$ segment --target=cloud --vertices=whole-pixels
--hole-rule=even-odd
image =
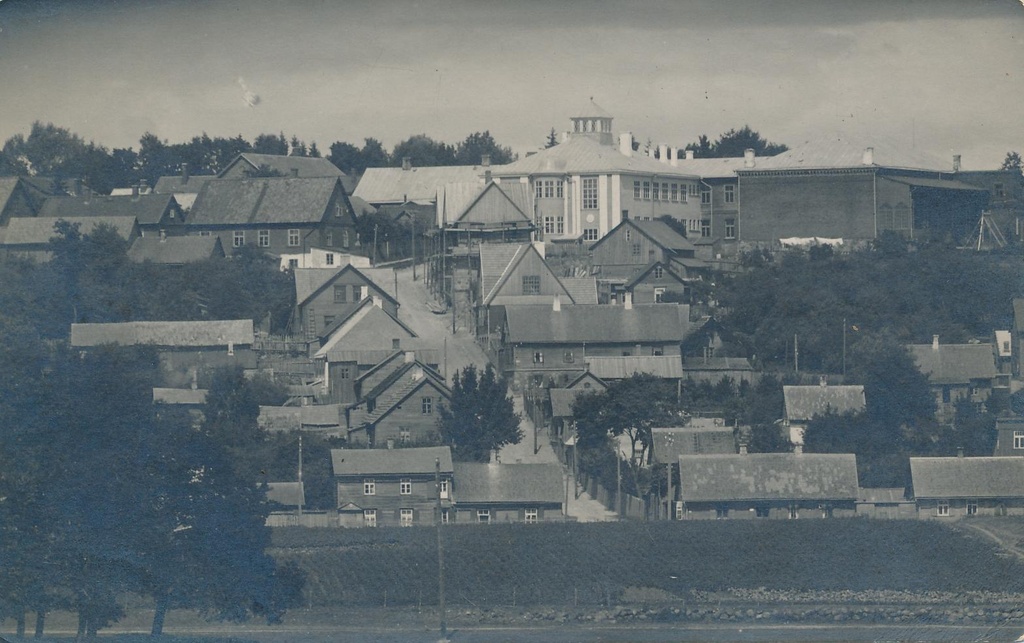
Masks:
[[[249,89],[243,77],[239,76],[237,80],[238,85],[243,89],[243,101],[249,108],[255,108],[261,101],[260,96]]]

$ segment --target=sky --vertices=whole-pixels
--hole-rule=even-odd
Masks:
[[[1024,0],[905,0],[901,2],[812,0],[647,1],[435,0],[318,1],[244,0],[0,0],[0,140],[28,131],[33,121],[52,122],[107,147],[135,147],[146,131],[174,143],[205,132],[213,137],[283,132],[317,144],[324,153],[334,141],[381,140],[387,148],[416,133],[454,144],[483,129],[521,155],[542,147],[551,128],[561,131],[593,100],[614,117],[614,131],[631,131],[639,141],[678,146],[748,124],[771,141],[790,145],[837,137],[865,145],[876,142],[948,159],[961,153],[964,169],[996,169],[1010,149],[1024,153]]]

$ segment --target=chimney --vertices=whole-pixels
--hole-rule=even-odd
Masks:
[[[627,291],[623,293],[623,302],[625,310],[630,310],[633,308],[632,293]]]
[[[290,168],[290,174],[291,178],[298,178],[299,176],[299,169],[294,167]]]
[[[939,335],[935,334],[937,335],[933,335],[932,346],[933,351],[938,351],[939,349]]]
[[[687,149],[689,150],[685,150],[685,159],[688,160],[694,160],[695,156],[694,150],[693,150]]]
[[[412,165],[411,164],[411,157],[402,157],[402,170],[407,171],[411,170]]]
[[[561,312],[561,303],[559,294],[555,294],[553,299],[552,308],[553,312]]]
[[[491,155],[486,153],[481,155],[481,165],[484,167],[489,167],[491,164]]]
[[[740,442],[739,447],[739,455],[748,455],[748,445],[745,443]]]
[[[492,178],[491,170],[489,168],[487,171],[486,169],[484,176],[484,180],[485,184],[487,184],[491,182]]]
[[[189,181],[190,175],[190,168],[188,163],[181,163],[181,183],[185,184]]]
[[[862,159],[862,165],[874,165],[873,152],[873,147],[867,147],[864,151]]]
[[[140,194],[145,195],[150,193],[151,191],[148,185],[148,181],[145,179],[140,179]]]
[[[131,194],[132,194],[133,199],[138,199],[140,190],[138,185],[133,185],[131,189],[132,190]]]
[[[664,144],[660,144],[658,150],[659,160],[663,163],[667,164],[669,162],[668,157],[668,146]]]
[[[794,447],[793,453],[798,455],[803,454],[803,445],[801,444],[795,444]]]
[[[964,458],[964,451],[963,447],[958,447],[957,450],[957,458]]]
[[[415,351],[406,351],[404,354],[404,363],[413,363],[415,360]]]
[[[956,153],[953,157],[953,172],[959,172],[961,167],[961,155]]]
[[[744,150],[744,168],[753,168],[755,165],[755,152],[753,148],[748,148]]]
[[[374,295],[373,297],[372,295],[372,302],[373,306],[375,306],[379,308],[382,308],[382,298],[378,296]]]
[[[678,148],[673,147],[669,149],[669,153],[670,165],[677,168],[679,157],[678,152],[679,152]]]
[[[828,385],[827,376],[823,375],[821,375],[819,381],[819,386],[821,387],[825,387]]]
[[[620,153],[628,157],[632,157],[633,150],[632,147],[632,135],[629,131],[620,133],[619,138],[619,149]]]
[[[656,149],[653,145],[648,147],[647,152],[648,157],[652,159],[655,158],[656,153]]]

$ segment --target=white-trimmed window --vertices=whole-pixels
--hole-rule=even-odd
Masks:
[[[563,199],[563,188],[564,184],[563,180],[560,179],[555,181],[556,193],[556,198]]]
[[[490,523],[490,518],[491,518],[489,510],[477,510],[477,521],[480,523]]]
[[[696,197],[700,195],[700,190],[699,185],[695,183],[687,184],[687,192],[688,196],[692,197]]]
[[[675,520],[682,520],[684,517],[684,503],[681,501],[676,501],[674,508],[674,514]]]
[[[258,247],[270,247],[270,230],[258,230]]]
[[[672,182],[671,187],[671,202],[678,202],[679,198],[679,192],[678,188],[679,188],[678,184]]]
[[[376,509],[364,509],[363,516],[364,526],[369,527],[377,527],[377,513]]]
[[[633,195],[634,199],[639,200],[641,197],[641,182],[638,180],[633,180]]]
[[[287,238],[287,242],[288,246],[292,247],[296,247],[300,245],[300,233],[299,229],[288,229]]]
[[[599,209],[598,177],[584,177],[582,180],[582,208],[585,210],[595,210]]]
[[[364,479],[363,484],[363,495],[375,495],[376,488],[374,479]]]
[[[666,288],[662,287],[655,287],[654,290],[654,295],[655,303],[663,303],[663,299]]]
[[[663,182],[661,186],[661,201],[668,201],[669,199],[670,188],[670,184]]]
[[[407,429],[400,428],[399,433],[399,438],[400,442],[405,443],[409,442],[411,439],[411,430]]]
[[[700,223],[700,231],[701,237],[711,237],[711,219],[702,219]]]
[[[232,243],[233,247],[240,247],[244,246],[245,242],[245,232],[242,230],[233,231],[233,236]]]
[[[525,509],[524,516],[524,522],[528,524],[534,524],[538,522],[538,509],[534,508]]]
[[[421,398],[421,413],[424,415],[428,415],[432,414],[432,410],[433,406],[432,401],[432,397],[426,396]]]
[[[716,514],[716,519],[724,519],[728,518],[728,514],[729,512],[728,507],[722,506],[715,508]]]
[[[650,183],[649,181],[643,181],[642,200],[650,200],[651,196]]]
[[[449,496],[449,480],[443,478],[440,482],[440,497],[443,499],[447,499]]]
[[[544,198],[554,198],[555,180],[546,180],[544,183]]]
[[[350,242],[349,231],[346,229],[342,231],[342,248],[349,248]]]
[[[544,360],[544,356],[542,351],[535,351],[533,354],[533,364],[543,364]]]
[[[659,200],[660,196],[660,182],[653,182],[652,191],[652,200]]]
[[[731,204],[735,203],[736,197],[735,186],[731,185],[726,185],[723,187],[724,193],[724,203]]]
[[[1013,449],[1024,449],[1024,431],[1013,431]]]
[[[794,504],[789,506],[788,515],[789,519],[799,519],[799,509],[797,505]]]
[[[971,499],[966,502],[966,515],[973,516],[978,514],[978,501],[975,499]]]
[[[572,350],[568,350],[563,352],[563,363],[574,363],[574,354]]]
[[[333,266],[335,261],[335,257],[334,253],[326,253],[325,256],[325,264],[329,266]]]
[[[538,179],[535,184],[535,198],[539,199],[543,197],[543,181]]]
[[[596,241],[598,238],[598,228],[586,228],[583,232],[583,241]]]
[[[664,275],[664,270],[662,266],[657,266],[653,269],[652,274],[653,278],[658,279],[662,279]]]
[[[441,524],[448,524],[450,520],[449,509],[445,508],[441,510]]]
[[[400,526],[404,527],[408,527],[413,525],[414,514],[414,510],[410,508],[402,508],[399,510],[400,522]]]
[[[412,495],[412,479],[400,479],[400,495]]]
[[[701,205],[710,205],[712,202],[712,194],[710,190],[705,190],[701,192]]]
[[[725,239],[736,239],[736,228],[735,219],[725,219]]]
[[[694,233],[699,232],[700,228],[700,219],[687,219],[687,228],[688,232],[692,232]]]
[[[522,278],[522,291],[523,295],[537,295],[541,294],[541,281],[539,275],[524,275]]]
[[[940,500],[936,506],[936,515],[942,517],[948,517],[950,514],[950,508],[948,500]]]

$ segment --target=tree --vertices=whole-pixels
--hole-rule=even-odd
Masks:
[[[1022,160],[1019,153],[1012,151],[1008,152],[1000,169],[1005,170],[1017,170],[1018,172],[1022,171]]]
[[[498,377],[492,365],[488,364],[481,373],[471,364],[455,375],[450,403],[441,406],[439,412],[439,430],[442,440],[453,448],[453,458],[462,461],[488,462],[491,452],[509,444],[517,444],[523,439],[523,432],[520,426],[520,415],[515,412],[512,398],[508,393],[507,384],[503,378]]]
[[[252,151],[256,153],[280,155],[287,155],[289,150],[288,141],[282,131],[279,135],[265,134],[259,134],[254,140]]]
[[[436,141],[425,134],[419,134],[412,136],[396,145],[390,157],[392,165],[400,166],[405,158],[409,158],[414,166],[448,166],[456,164],[456,148],[442,142]]]
[[[677,233],[684,237],[687,237],[687,231],[685,222],[680,220],[669,214],[665,214],[657,217],[657,220],[663,222],[671,228]]]
[[[694,156],[698,158],[709,158],[713,156],[712,152],[713,150],[712,145],[707,135],[700,135],[696,142],[688,144],[684,149],[694,151]]]
[[[545,145],[545,149],[550,149],[558,144],[558,139],[556,131],[554,127],[552,127],[547,137]]]
[[[697,158],[729,158],[742,157],[746,149],[753,149],[756,155],[763,156],[771,156],[784,152],[789,148],[785,145],[769,142],[757,132],[751,129],[748,125],[744,125],[740,130],[732,129],[720,135],[716,141],[711,142],[706,135],[701,135],[697,142],[688,144],[685,149],[694,151]]]
[[[294,156],[299,156],[303,157],[307,156],[307,148],[304,141],[299,140],[297,136],[293,135],[290,142],[289,149],[289,155]]]
[[[455,157],[456,164],[465,165],[476,165],[481,163],[482,156],[486,154],[490,155],[490,162],[497,165],[509,163],[516,159],[511,148],[498,145],[488,131],[472,133],[457,146]]]

